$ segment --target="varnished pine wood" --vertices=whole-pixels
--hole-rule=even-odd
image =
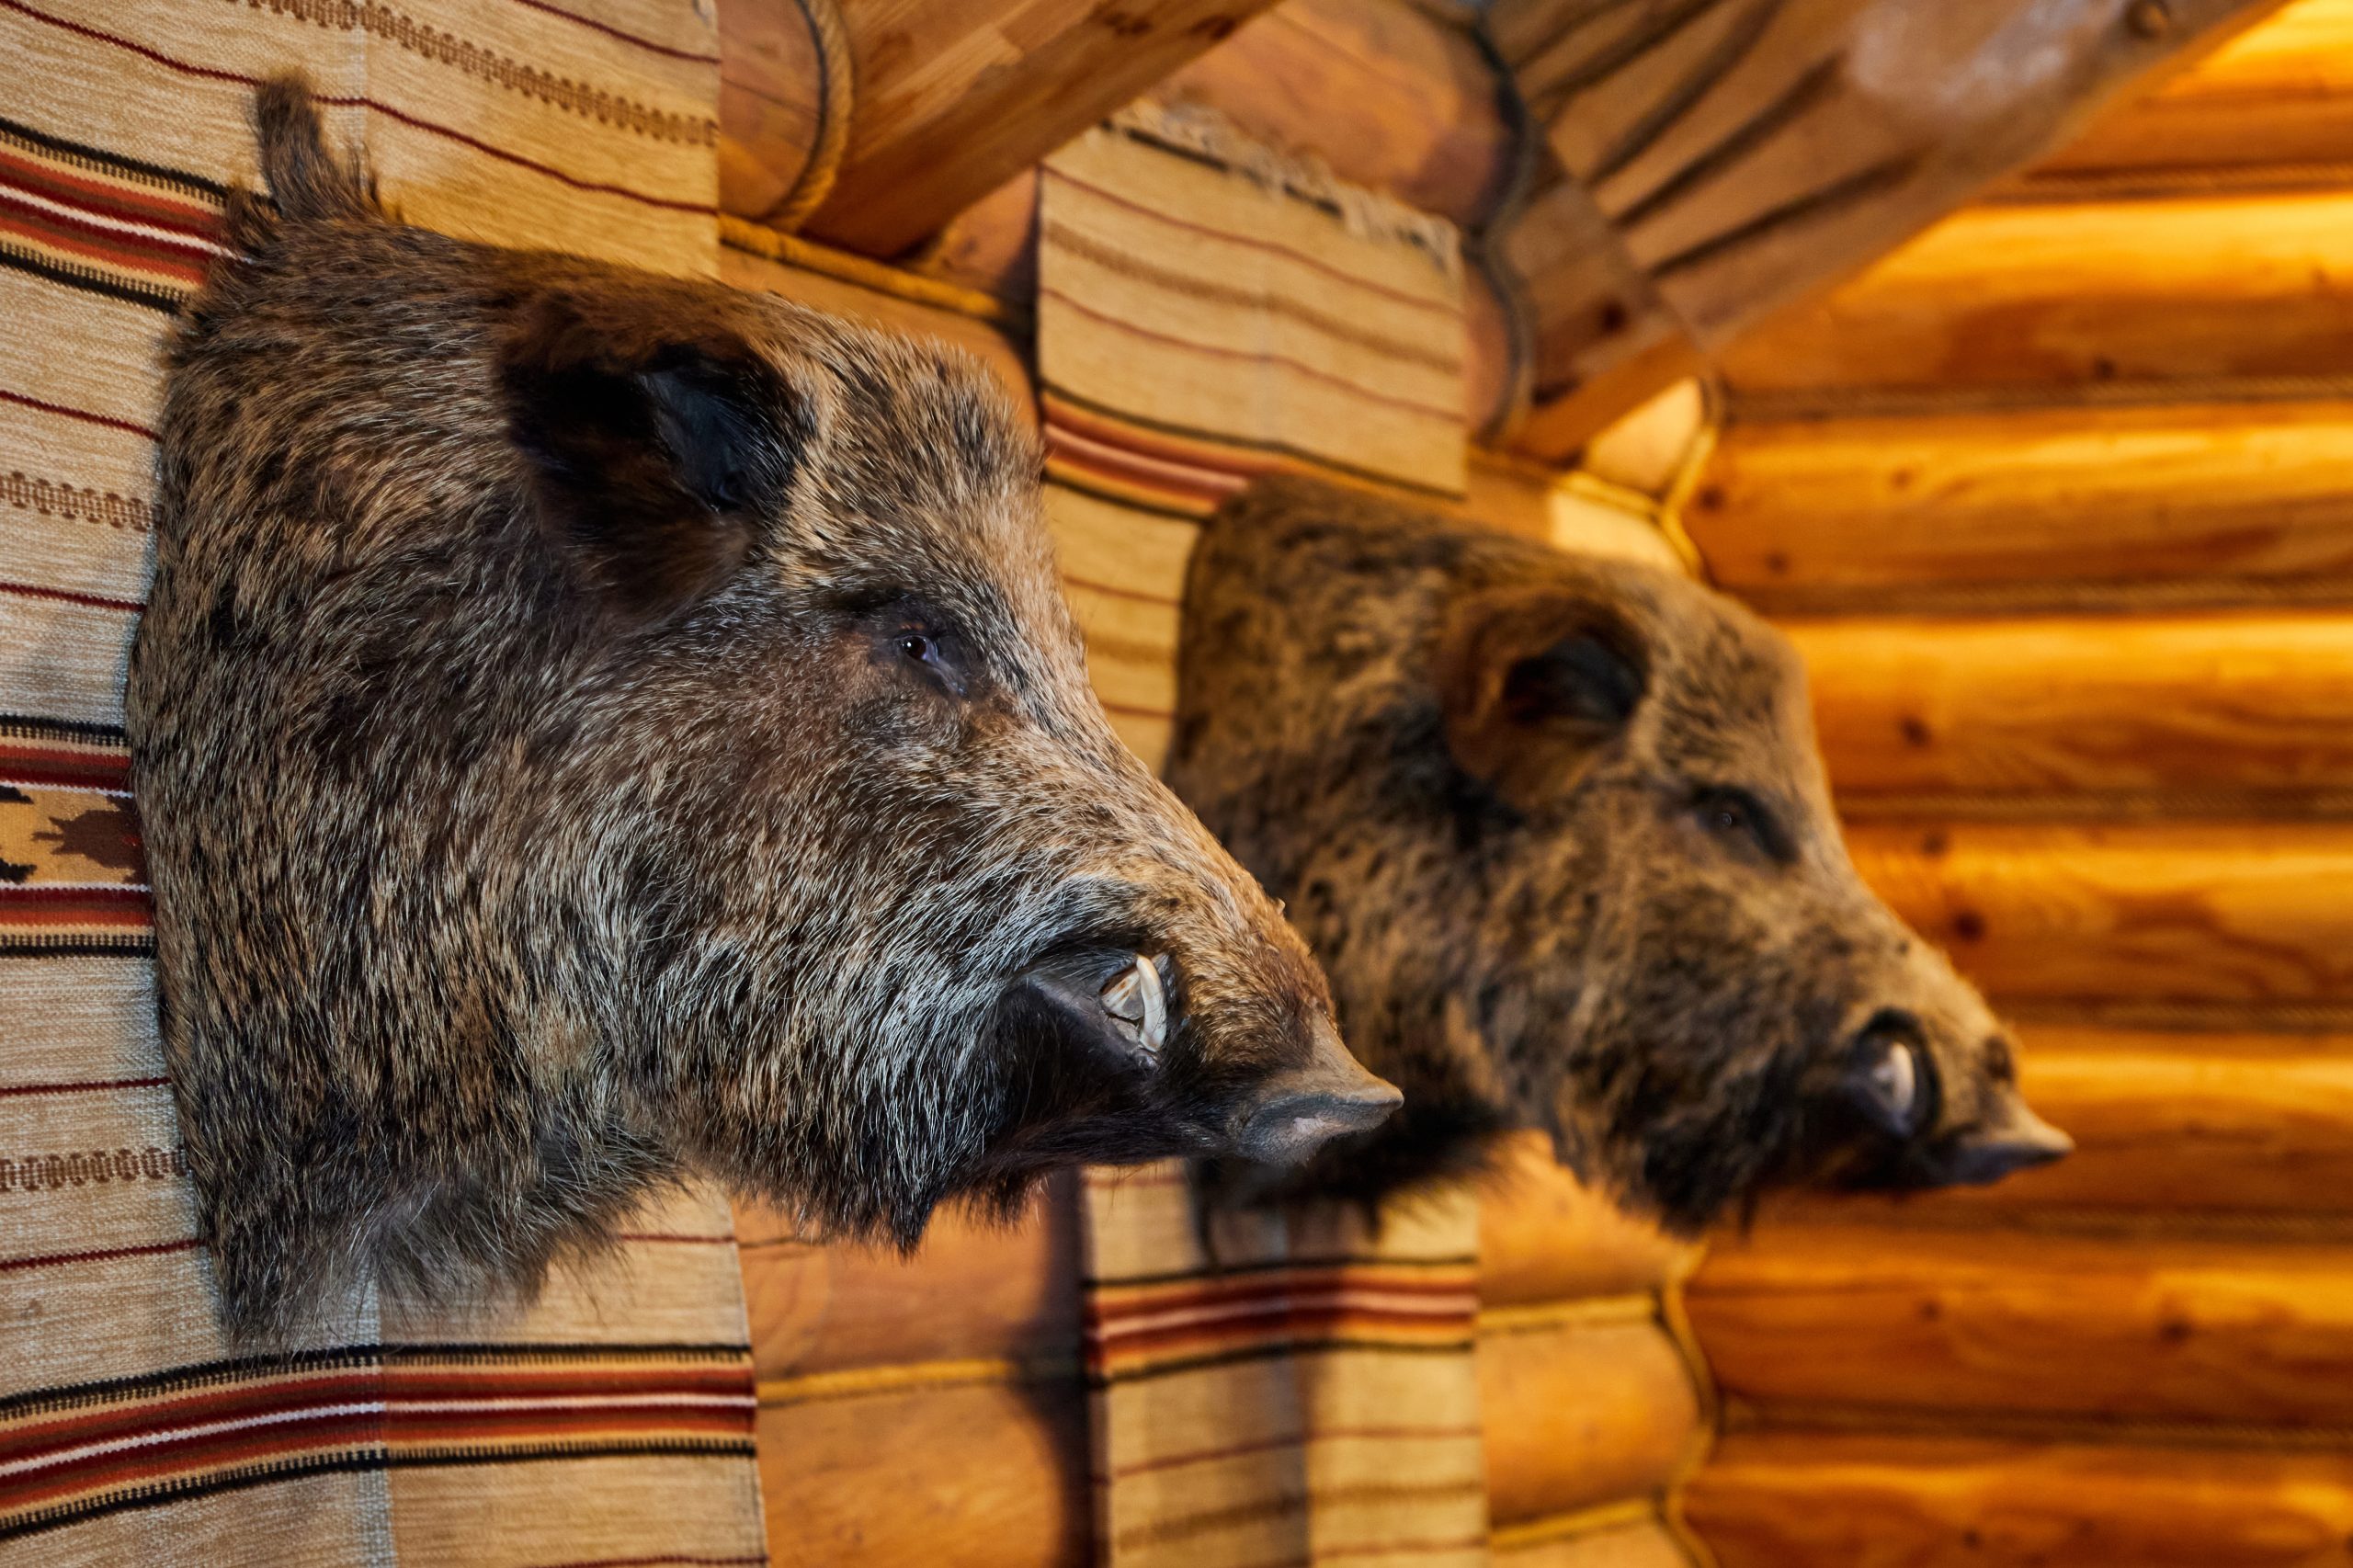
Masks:
[[[1060,1176],[1043,1189],[1020,1224],[1006,1226],[959,1208],[940,1211],[914,1256],[845,1244],[815,1245],[794,1238],[789,1218],[757,1207],[740,1210],[736,1222],[757,1377],[768,1380],[866,1366],[988,1359],[1075,1368],[1079,1345],[1079,1243],[1074,1180]]]
[[[1942,1231],[1893,1225],[1761,1225],[1752,1236],[1720,1241],[1686,1290],[1688,1311],[1721,1390],[1768,1425],[1814,1409],[1938,1413],[1941,1424],[1964,1431],[1984,1413],[2328,1428],[2353,1426],[2353,1245],[2200,1242],[2169,1235],[2078,1236],[1987,1229]]]
[[[1652,1519],[1622,1524],[1613,1524],[1557,1538],[1539,1539],[1524,1542],[1498,1541],[1490,1551],[1495,1568],[1690,1568],[1692,1560],[1665,1526]]]
[[[2335,610],[2010,618],[1842,617],[1783,621],[1810,667],[1820,738],[1842,808],[1880,812],[1901,808],[1906,797],[1942,798],[1961,812],[2009,801],[2054,798],[2075,814],[2111,812],[2128,797],[2142,810],[2260,812],[2324,809],[2342,812],[2353,802],[2353,618]]]
[[[1591,191],[1639,263],[1702,346],[1715,349],[1778,307],[1890,249],[1996,177],[2055,145],[2099,106],[2176,54],[2268,8],[2221,0],[2171,0],[2161,27],[2124,25],[2112,8],[2063,12],[2019,2],[1924,8],[1884,0],[1830,0],[1819,5],[1692,0],[1677,6],[1592,6],[1585,0],[1499,0],[1490,14],[1500,50],[1568,173]]]
[[[1658,1324],[1644,1319],[1602,1323],[1566,1322],[1557,1326],[1482,1334],[1478,1352],[1481,1402],[1492,1522],[1500,1527],[1629,1497],[1654,1495],[1662,1492],[1698,1434],[1699,1404],[1679,1351]]]
[[[1213,108],[1245,133],[1269,146],[1318,159],[1339,177],[1465,225],[1475,225],[1490,212],[1508,174],[1515,153],[1495,74],[1469,30],[1400,0],[1287,0],[1154,87],[1154,97]]]
[[[870,256],[892,256],[928,236],[1040,157],[1233,32],[1270,0],[1140,0],[1110,6],[1086,0],[875,0],[842,7],[856,75],[848,145],[828,200],[809,218],[804,232]],[[723,166],[732,182],[722,201],[730,210],[757,218],[796,177],[816,139],[812,60],[792,30],[805,28],[794,0],[742,0],[722,13],[722,131],[733,146]]]
[[[1499,1158],[1497,1174],[1483,1187],[1480,1210],[1480,1290],[1483,1305],[1506,1308],[1654,1290],[1687,1268],[1698,1255],[1697,1245],[1666,1238],[1650,1221],[1629,1214],[1608,1199],[1583,1184],[1552,1159],[1548,1138],[1533,1132],[1515,1135]]]
[[[2000,608],[2152,592],[2198,602],[2353,597],[2353,493],[2344,482],[2353,457],[2353,403],[2316,401],[1817,419],[1733,420],[1684,517],[1719,585],[1772,608],[1874,608],[1956,601]]]
[[[1725,1568],[2052,1568],[2113,1564],[2156,1568],[2339,1568],[2353,1561],[2353,1480],[2340,1454],[2242,1452],[2223,1448],[2110,1446],[1802,1432],[1730,1435],[1688,1492],[1687,1514]]]
[[[2086,200],[1976,205],[1956,213],[1824,297],[1781,313],[1727,350],[1723,368],[1735,397],[1829,387],[1918,389],[1933,394],[1976,388],[2061,387],[2170,380],[2342,375],[2353,362],[2353,280],[2342,269],[2343,237],[2353,223],[2353,187],[2329,190],[2181,195],[2163,200]]]
[[[1864,878],[1914,926],[1949,949],[1959,967],[2001,1003],[2223,1003],[2245,1007],[2353,1002],[2353,905],[2341,893],[2353,881],[2353,825],[2249,823],[2207,824],[2159,822],[2142,824],[1857,824],[1847,832],[1851,853]]]
[[[2120,105],[2022,176],[2019,186],[2066,188],[2097,177],[2143,189],[2175,187],[2217,178],[2286,182],[2343,165],[2353,150],[2353,5],[2347,0],[2294,0],[2259,26],[2233,40],[2153,93]]]
[[[1078,1568],[1090,1562],[1091,1518],[1084,1390],[1074,1380],[1022,1384],[983,1383],[892,1390],[762,1408],[757,1445],[771,1562],[779,1568]]]

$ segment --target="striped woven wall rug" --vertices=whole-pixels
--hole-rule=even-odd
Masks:
[[[0,0],[0,42],[16,86],[0,108],[0,1564],[754,1564],[766,1561],[752,1442],[753,1381],[729,1210],[714,1194],[688,1194],[636,1219],[611,1266],[557,1280],[529,1310],[431,1315],[369,1301],[294,1355],[238,1357],[222,1337],[156,1034],[148,903],[119,720],[122,669],[149,574],[159,335],[212,254],[224,189],[254,168],[246,105],[256,79],[290,65],[308,69],[330,108],[330,134],[366,145],[392,201],[410,220],[493,242],[549,246],[691,274],[714,273],[716,42],[708,10],[688,0]]]
[[[1050,158],[1041,192],[1037,349],[1048,451],[1048,506],[1098,691],[1128,742],[1156,766],[1166,748],[1183,574],[1199,519],[1259,473],[1297,471],[1433,501],[1459,497],[1464,483],[1463,331],[1453,231],[1251,145],[1201,114],[1145,109],[1124,115]],[[1204,1237],[1183,1166],[1088,1174],[1086,1310],[1097,1560],[1112,1568],[1287,1568],[1325,1561],[1456,1565],[1485,1562],[1487,1527],[1475,1370],[1477,1204],[1464,1192],[1387,1213],[1377,1232],[1353,1212],[1220,1217]]]

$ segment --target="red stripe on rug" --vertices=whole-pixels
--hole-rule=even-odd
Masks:
[[[143,1077],[70,1083],[56,1083],[8,1085],[0,1085],[0,1097],[59,1095],[87,1092],[100,1092],[167,1086],[169,1079],[163,1077]]]
[[[119,599],[29,585],[0,582],[0,592],[17,597],[69,603],[80,606],[134,614],[142,613],[145,607],[142,602]]]
[[[197,1239],[185,1240],[124,1247],[61,1254],[0,1257],[0,1273],[14,1272],[130,1258],[170,1255],[196,1250],[202,1244]]]
[[[143,425],[74,408],[0,389],[0,401],[23,406],[36,411],[109,428],[142,437],[151,441],[156,440],[156,431]]]
[[[51,199],[95,212],[108,213],[206,242],[217,242],[222,231],[219,208],[168,197],[148,187],[108,181],[12,149],[5,140],[0,140],[0,171],[27,189]]]

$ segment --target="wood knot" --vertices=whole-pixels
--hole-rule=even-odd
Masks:
[[[2131,32],[2142,39],[2154,40],[2165,37],[2172,30],[2174,18],[2166,0],[2133,0],[2125,12],[2125,21]]]

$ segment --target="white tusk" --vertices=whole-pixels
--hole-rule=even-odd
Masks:
[[[1107,1012],[1131,1026],[1147,1054],[1156,1054],[1165,1044],[1166,1032],[1166,1006],[1164,988],[1155,963],[1140,954],[1101,994],[1101,1004]]]

